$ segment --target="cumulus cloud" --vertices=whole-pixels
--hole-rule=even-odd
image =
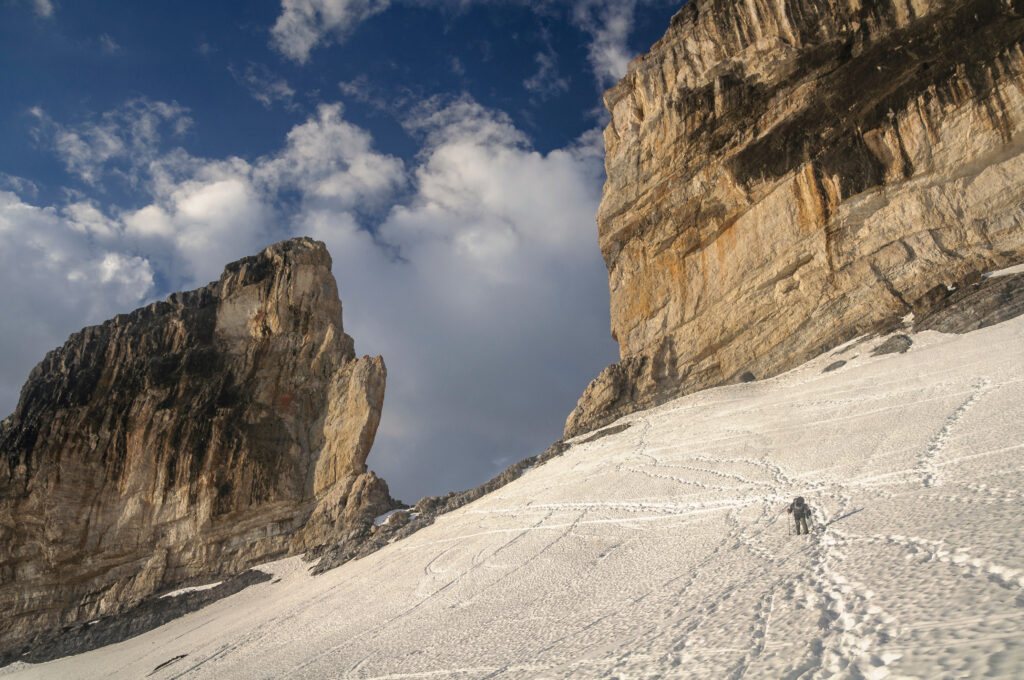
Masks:
[[[327,203],[331,209],[347,210],[372,208],[405,183],[404,165],[400,159],[373,151],[370,134],[342,119],[342,105],[336,104],[320,104],[315,115],[288,133],[285,148],[277,154],[261,160],[255,172],[257,179],[269,189],[292,188],[298,190],[306,202]]]
[[[145,301],[154,290],[154,270],[147,257],[120,249],[116,239],[116,225],[93,205],[79,202],[61,210],[33,205],[12,192],[0,191],[0,306],[5,311],[0,324],[0,401],[8,412],[14,408],[20,387],[32,366],[42,359],[43,351],[61,344],[69,333],[137,306]]]
[[[109,217],[93,202],[86,200],[81,200],[65,206],[61,211],[61,215],[64,219],[68,228],[78,233],[88,235],[100,241],[109,242],[117,238],[121,231],[120,225],[114,220]]]
[[[328,243],[345,308],[345,326],[360,351],[383,355],[390,369],[385,411],[371,463],[404,499],[478,483],[508,463],[541,450],[560,434],[562,422],[589,379],[616,356],[608,332],[606,275],[596,246],[594,218],[603,175],[599,133],[593,131],[566,148],[539,154],[506,115],[464,98],[430,100],[411,110],[406,127],[422,147],[413,167],[376,150],[368,132],[346,121],[340,104],[324,105],[290,131],[277,152],[253,159],[208,159],[152,144],[135,144],[130,117],[109,130],[114,151],[90,156],[93,181],[116,175],[125,148],[138,147],[149,161],[137,167],[142,207],[118,208],[77,195],[61,206],[39,207],[6,192],[0,211],[0,300],[27,329],[2,335],[0,398],[13,408],[13,394],[43,347],[54,347],[70,332],[173,290],[197,286],[215,278],[226,263],[291,235],[310,235]],[[83,134],[79,127],[52,124],[54,128]]]
[[[268,198],[261,195],[251,179],[252,166],[235,158],[226,162],[201,162],[188,177],[155,185],[155,200],[142,208],[121,214],[125,240],[137,248],[154,254],[168,282],[175,288],[194,287],[216,278],[227,262],[259,250],[274,238],[274,212]]]
[[[299,63],[308,61],[311,50],[320,43],[343,39],[357,24],[386,9],[390,4],[389,0],[282,0],[282,11],[271,31],[273,45],[285,56]]]
[[[412,172],[413,196],[394,207],[372,237],[351,221],[315,211],[306,212],[306,229],[329,244],[346,309],[345,324],[362,348],[382,353],[389,366],[389,393],[372,463],[401,494],[431,492],[478,483],[503,465],[541,450],[559,435],[565,417],[589,379],[615,356],[615,346],[608,337],[606,275],[596,246],[594,218],[603,174],[593,134],[570,148],[541,155],[503,113],[488,110],[466,97],[454,100],[430,100],[406,123],[424,142],[420,163]]]
[[[385,209],[383,201],[407,182],[402,160],[373,151],[369,134],[343,120],[341,104],[321,105],[307,121],[292,128],[279,152],[249,161],[240,158],[208,159],[192,156],[179,147],[164,149],[167,127],[176,138],[192,123],[185,109],[173,103],[135,100],[86,122],[68,125],[56,122],[40,109],[34,110],[37,136],[55,151],[70,172],[102,192],[102,181],[112,176],[126,179],[149,199],[139,209],[113,209],[118,236],[125,245],[153,254],[169,286],[180,287],[199,285],[215,277],[226,262],[258,250],[271,241],[288,235],[288,224],[300,207],[356,212],[362,215]],[[113,232],[88,203],[76,202],[62,211],[87,233]],[[297,197],[299,206],[287,206],[287,197]],[[5,184],[15,187],[17,178],[10,178]]]
[[[154,160],[149,166],[152,203],[122,216],[126,239],[149,252],[159,253],[168,279],[178,287],[199,285],[217,276],[225,263],[254,252],[272,242],[289,235],[292,224],[305,222],[303,212],[328,211],[345,220],[348,212],[363,214],[371,212],[406,181],[403,163],[399,159],[373,151],[370,135],[343,120],[341,104],[321,105],[313,116],[290,131],[281,150],[250,162],[235,157],[221,161],[191,157],[179,151]],[[298,205],[290,205],[287,196],[297,197]]]

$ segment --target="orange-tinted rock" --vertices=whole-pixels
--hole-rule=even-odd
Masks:
[[[694,0],[677,13],[667,33],[604,98],[612,118],[605,132],[607,180],[598,217],[600,246],[609,272],[612,336],[619,342],[621,362],[605,370],[589,387],[565,425],[567,437],[593,429],[624,414],[689,392],[751,376],[762,378],[794,367],[825,349],[904,316],[931,289],[1024,259],[1024,142],[1024,2],[995,0],[858,0],[851,2],[832,0]]]

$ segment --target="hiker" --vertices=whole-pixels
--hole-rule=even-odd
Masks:
[[[804,535],[809,533],[807,521],[811,511],[808,505],[806,505],[803,497],[797,497],[787,509],[787,513],[793,514],[796,526],[796,532],[799,536],[802,525]]]

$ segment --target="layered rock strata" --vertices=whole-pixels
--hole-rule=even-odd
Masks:
[[[593,429],[627,412],[706,387],[781,373],[828,348],[906,316],[930,291],[1024,259],[1024,3],[1019,0],[748,0],[693,0],[676,14],[667,33],[604,97],[612,118],[605,132],[607,180],[598,216],[600,246],[609,272],[612,331],[622,358],[592,382],[566,423],[566,437]]]
[[[384,482],[365,467],[382,408],[386,371],[381,357],[356,358],[352,339],[342,331],[342,308],[325,245],[305,238],[274,244],[258,255],[229,264],[218,281],[76,333],[32,370],[15,411],[0,427],[0,651],[32,632],[89,620],[133,606],[148,595],[172,585],[238,573],[255,562],[320,546],[395,506]]]

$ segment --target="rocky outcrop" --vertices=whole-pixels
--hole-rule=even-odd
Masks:
[[[277,556],[305,551],[333,540],[396,505],[383,482],[365,467],[381,413],[386,371],[381,357],[355,357],[352,338],[342,331],[342,310],[326,247],[308,238],[274,244],[258,255],[229,264],[218,281],[76,333],[32,370],[16,410],[0,427],[0,652],[31,632],[78,623],[123,610],[170,586],[239,573],[251,564]]]
[[[256,584],[271,581],[271,575],[257,569],[250,570],[208,587],[146,598],[138,605],[124,612],[77,624],[62,627],[59,632],[43,630],[26,641],[24,645],[5,654],[0,651],[0,666],[16,661],[33,664],[82,653],[126,640],[146,632]]]
[[[693,0],[676,14],[667,33],[604,98],[612,119],[605,132],[607,180],[598,216],[600,246],[609,272],[612,334],[620,345],[621,362],[609,367],[590,385],[566,423],[567,437],[592,429],[628,412],[706,387],[778,374],[839,343],[886,325],[910,312],[931,290],[1024,259],[1024,4],[1019,0]]]
[[[980,278],[951,287],[941,286],[930,292],[915,310],[913,331],[934,330],[946,333],[965,333],[996,324],[1024,313],[1024,274],[1017,274]]]

